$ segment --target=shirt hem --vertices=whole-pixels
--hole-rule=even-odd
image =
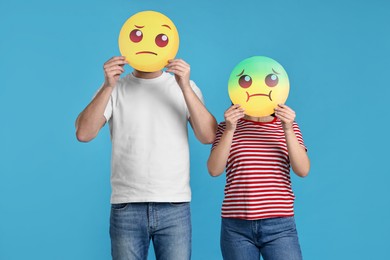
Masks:
[[[277,214],[267,215],[260,217],[251,217],[233,216],[226,216],[222,215],[221,218],[231,219],[235,219],[252,220],[258,220],[265,219],[276,218],[289,217],[293,217],[296,215],[293,213],[291,214]]]
[[[176,198],[148,198],[147,199],[143,198],[131,198],[115,199],[111,199],[110,202],[111,204],[130,203],[142,203],[149,202],[164,203],[168,203],[172,202],[174,203],[187,202],[191,202],[191,198],[186,197],[182,198]]]

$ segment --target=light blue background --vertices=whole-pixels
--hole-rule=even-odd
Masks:
[[[110,139],[106,126],[95,140],[87,144],[78,143],[75,137],[74,120],[103,81],[102,64],[112,56],[118,55],[117,37],[122,24],[130,15],[143,10],[155,10],[166,14],[175,22],[181,37],[179,56],[191,64],[192,78],[202,90],[209,110],[221,121],[225,110],[230,104],[227,92],[227,81],[232,68],[244,58],[255,55],[269,56],[280,62],[290,75],[291,91],[287,104],[296,111],[312,163],[310,176],[304,179],[293,176],[293,185],[296,195],[296,217],[304,259],[388,259],[390,204],[389,136],[390,2],[383,0],[362,1],[358,0],[236,1],[128,0],[8,1],[0,1],[0,137],[0,259],[81,260],[110,259],[110,244],[108,232],[109,202]],[[210,178],[205,165],[211,147],[198,143],[190,130],[193,233],[193,260],[221,259],[219,247],[220,207],[223,196],[224,177]]]

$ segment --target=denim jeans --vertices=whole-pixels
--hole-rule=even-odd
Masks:
[[[226,218],[222,218],[221,235],[221,247],[223,258],[225,260],[259,260],[261,255],[266,260],[301,260],[302,258],[294,217],[283,217],[279,218],[273,218],[257,220],[249,220]]]
[[[146,260],[150,242],[152,240],[157,260],[188,260],[191,256],[191,229],[190,206],[189,202],[181,203],[136,203],[112,204],[111,209],[110,224],[111,250],[113,260]]]

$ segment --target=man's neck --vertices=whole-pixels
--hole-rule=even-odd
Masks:
[[[158,77],[162,75],[162,71],[161,70],[153,72],[144,72],[136,70],[135,69],[132,73],[136,78],[149,79],[157,78]]]

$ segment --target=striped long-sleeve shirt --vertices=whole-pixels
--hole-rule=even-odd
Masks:
[[[225,195],[222,207],[222,218],[237,218],[251,220],[278,217],[286,217],[294,215],[294,201],[295,197],[291,187],[290,172],[290,165],[285,137],[281,121],[275,117],[273,121],[265,123],[251,121],[243,119],[239,120],[235,131],[226,168],[226,178]],[[217,146],[226,126],[225,122],[219,123],[216,140],[213,144],[212,149]],[[300,130],[295,121],[293,127],[296,136],[300,144],[306,149]]]

